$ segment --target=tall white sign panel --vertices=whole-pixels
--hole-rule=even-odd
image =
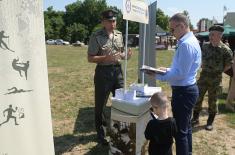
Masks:
[[[48,77],[46,57],[45,39],[44,34],[44,28],[42,0],[0,0],[0,81],[0,155],[53,155],[54,151],[52,127],[49,95],[48,82]]]
[[[148,6],[146,2],[144,1],[146,0],[123,0],[123,19],[124,19],[137,22],[148,24],[149,19]]]

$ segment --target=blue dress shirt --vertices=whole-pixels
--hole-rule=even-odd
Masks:
[[[171,86],[186,86],[191,85],[196,83],[196,78],[197,72],[201,64],[201,49],[197,39],[192,32],[187,32],[178,42],[178,48],[176,49],[172,64],[171,63],[171,68],[167,69],[167,73],[163,75],[157,74],[156,77],[157,80],[165,81],[169,82]]]

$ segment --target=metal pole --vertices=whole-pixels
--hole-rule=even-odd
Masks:
[[[127,50],[128,40],[128,20],[126,20],[126,28],[125,43],[125,59],[124,74],[124,92],[126,92],[126,88],[127,88],[126,84],[127,78],[127,56],[128,48]]]
[[[143,61],[142,59],[143,63],[142,65],[145,65],[145,52],[146,40],[145,42],[146,38],[146,24],[144,24],[144,30],[143,43]],[[146,83],[145,82],[144,76],[144,72],[142,72],[142,84]]]
[[[223,7],[223,26],[224,24],[224,14],[225,12]]]

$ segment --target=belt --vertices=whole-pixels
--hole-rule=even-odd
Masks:
[[[197,85],[196,84],[195,82],[194,84],[185,86],[170,86],[174,89],[181,88],[185,88],[193,86]]]
[[[111,64],[107,65],[97,65],[97,67],[104,68],[108,68],[117,67],[121,67],[121,64]]]

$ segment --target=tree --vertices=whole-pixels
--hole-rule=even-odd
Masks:
[[[158,25],[163,29],[167,31],[169,30],[169,25],[168,27],[169,23],[168,25],[169,21],[169,16],[165,15],[163,11],[161,9],[157,9],[156,18],[156,25]]]
[[[88,33],[86,26],[82,24],[79,23],[75,23],[67,27],[66,28],[66,32],[67,36],[66,34],[65,39],[71,42],[71,43],[75,42],[79,40],[80,41],[85,41],[86,37],[87,37]]]
[[[188,11],[184,10],[183,13],[184,15],[188,17],[189,21],[189,26],[191,30],[193,30],[193,26],[191,22],[190,17]]]
[[[62,30],[64,26],[64,22],[63,18],[64,12],[60,11],[56,11],[52,9],[54,8],[51,6],[52,7],[48,7],[46,11],[44,11],[45,27],[45,33],[46,39],[56,39],[61,38],[61,30]]]
[[[101,16],[100,16],[103,11],[107,9],[107,5],[105,0],[85,0],[82,2],[78,0],[78,1],[73,3],[66,6],[66,12],[64,18],[66,25],[71,25],[74,23],[80,23],[87,26],[88,34],[89,36],[93,31],[93,30],[100,22]]]
[[[125,32],[125,23],[122,18],[122,12],[116,7],[107,7],[106,0],[78,0],[71,4],[70,4],[65,7],[66,11],[65,12],[59,11],[53,11],[53,7],[49,7],[44,13],[45,25],[45,29],[46,39],[56,39],[61,38],[73,42],[79,40],[87,42],[89,37],[91,33],[102,27],[101,22],[101,13],[108,8],[118,10],[117,21],[117,29],[121,31],[121,32]],[[134,22],[129,22],[129,33],[138,33],[138,28],[139,24]]]

